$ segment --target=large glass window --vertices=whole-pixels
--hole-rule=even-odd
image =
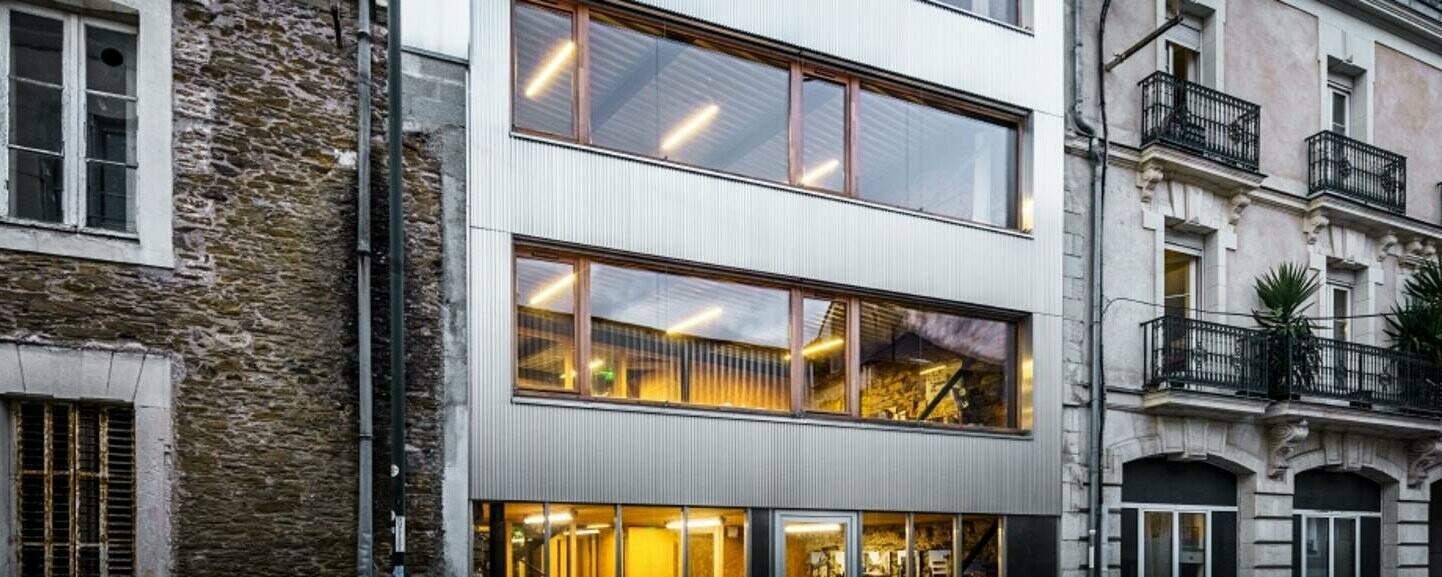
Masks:
[[[712,406],[785,410],[789,405],[790,392],[789,331],[789,293],[783,290],[656,271],[593,263],[590,280],[592,393],[597,396]]]
[[[1014,327],[1006,322],[880,302],[863,301],[861,305],[860,327],[861,413],[862,418],[1003,427],[1011,423],[1011,383],[1014,358]]]
[[[1017,134],[1015,126],[1002,124],[929,105],[906,94],[888,92],[876,87],[865,87],[860,91],[859,112],[859,180],[857,194],[860,198],[919,211],[1002,226],[1014,226],[1017,168]]]
[[[785,181],[788,174],[788,116],[789,70],[722,43],[697,41],[675,35],[658,26],[634,24],[595,12],[590,24],[590,103],[591,140],[597,145],[763,179]]]
[[[848,409],[848,396],[846,340],[848,315],[847,302],[843,299],[804,298],[802,306],[803,345],[802,350],[804,373],[804,402],[806,410],[824,412],[845,413]]]
[[[860,77],[834,70],[823,70],[788,55],[665,22],[592,6],[559,9],[518,2],[515,7],[513,121],[518,130],[544,133],[634,155],[663,159],[716,171],[840,194],[921,212],[1006,227],[1017,227],[1019,117],[949,97],[863,83]]]
[[[524,388],[564,390],[575,390],[575,290],[577,275],[573,263],[522,257],[516,260],[515,300],[517,304],[516,335],[517,386]]]
[[[628,576],[637,575],[648,577],[683,577],[682,554],[684,512],[678,507],[651,507],[627,506],[622,508],[624,563],[623,573]]]
[[[1356,577],[1362,574],[1362,559],[1361,516],[1343,514],[1303,515],[1303,528],[1302,577]]]
[[[1209,548],[1209,513],[1202,511],[1143,511],[1142,516],[1142,576],[1147,577],[1206,577],[1211,559]]]
[[[13,217],[48,222],[62,221],[64,181],[62,134],[64,77],[62,59],[63,21],[16,11],[10,14],[9,47],[12,66],[10,79],[9,136],[10,191],[9,214]]]
[[[517,3],[515,7],[514,70],[516,74],[513,93],[514,121],[518,128],[566,136],[574,134],[574,83],[578,50],[573,38],[573,21],[570,13],[524,3]]]
[[[589,398],[776,412],[823,413],[884,420],[1001,428],[1014,427],[1016,322],[815,292],[804,287],[711,276],[690,268],[594,259],[581,255],[554,254],[548,249],[517,248],[514,302],[516,307],[516,385],[517,389],[582,395]]]
[[[87,226],[123,231],[134,229],[136,150],[136,36],[93,26],[87,26],[85,30],[87,94],[86,103],[87,151],[86,156]]]
[[[1197,298],[1200,292],[1199,256],[1189,251],[1177,250],[1164,250],[1164,309],[1166,315],[1182,318],[1191,318],[1198,305]]]
[[[916,568],[912,575],[916,577],[954,577],[954,565],[959,561],[954,555],[956,515],[917,513],[913,519],[913,544],[915,555]]]
[[[862,574],[868,577],[905,577],[908,546],[908,514],[891,512],[864,512],[861,516],[861,565]]]
[[[745,577],[747,569],[746,545],[747,541],[746,511],[741,509],[689,508],[686,512],[687,565],[689,570],[688,577]]]
[[[835,518],[817,517],[783,517],[781,523],[784,540],[783,568],[779,573],[785,577],[845,577],[849,563],[850,522],[848,517]]]

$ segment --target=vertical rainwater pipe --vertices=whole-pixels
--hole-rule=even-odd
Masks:
[[[392,577],[404,577],[406,573],[406,468],[405,418],[406,412],[405,300],[404,279],[406,255],[404,222],[402,137],[403,139],[401,0],[388,0],[387,64],[388,126],[387,130],[389,193],[388,214],[389,257],[390,399],[391,405],[390,442],[392,493]]]
[[[358,0],[357,45],[357,300],[357,329],[359,441],[358,470],[357,577],[374,577],[373,493],[373,396],[371,336],[371,270],[370,185],[372,48],[371,35],[370,0]]]

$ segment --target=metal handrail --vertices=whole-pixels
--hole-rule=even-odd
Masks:
[[[1261,110],[1259,105],[1200,84],[1180,79],[1164,72],[1156,72],[1141,81],[1142,97],[1142,146],[1159,142],[1183,149],[1215,161],[1253,171],[1258,169],[1259,163]]]

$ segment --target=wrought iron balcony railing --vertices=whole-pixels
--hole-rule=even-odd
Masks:
[[[1146,343],[1148,388],[1209,388],[1261,396],[1269,393],[1265,377],[1267,341],[1265,335],[1250,329],[1174,316],[1165,316],[1143,324]]]
[[[1310,196],[1316,196],[1325,193],[1333,194],[1378,208],[1400,214],[1406,212],[1406,158],[1402,156],[1330,131],[1323,131],[1308,138]]]
[[[1260,141],[1260,106],[1202,85],[1180,79],[1163,72],[1156,72],[1140,82],[1142,90],[1142,146],[1159,142],[1226,164],[1253,171],[1258,169]]]
[[[1274,400],[1319,399],[1345,402],[1354,407],[1442,415],[1442,364],[1412,354],[1374,346],[1309,336],[1280,339],[1263,331],[1177,317],[1162,317],[1143,324],[1146,347],[1146,388],[1208,390],[1270,398]]]

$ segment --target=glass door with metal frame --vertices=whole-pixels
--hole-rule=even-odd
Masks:
[[[1301,576],[1306,577],[1359,577],[1361,573],[1361,516],[1350,514],[1333,515],[1329,514],[1307,514],[1302,516],[1303,538]]]
[[[859,574],[858,518],[855,513],[776,512],[774,525],[775,553],[775,577],[845,577]]]
[[[1141,541],[1139,571],[1139,577],[1209,577],[1211,573],[1210,511],[1164,510],[1143,510],[1139,516]]]

